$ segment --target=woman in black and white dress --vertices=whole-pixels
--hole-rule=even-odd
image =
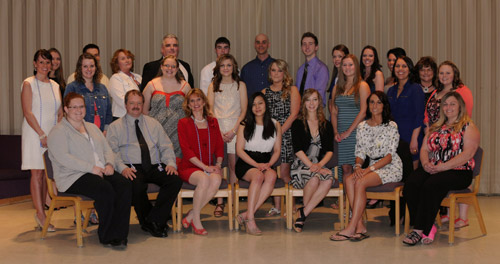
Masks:
[[[259,207],[263,204],[273,191],[276,178],[276,172],[270,167],[280,158],[281,150],[281,127],[279,122],[271,118],[271,114],[267,107],[264,95],[260,91],[252,95],[249,101],[245,119],[238,128],[236,146],[236,153],[239,158],[235,166],[235,171],[237,178],[250,182],[248,193],[248,206],[247,211],[241,214],[237,215],[237,220],[240,225],[245,223],[247,233],[254,235],[261,235],[262,233],[255,223],[254,214]]]

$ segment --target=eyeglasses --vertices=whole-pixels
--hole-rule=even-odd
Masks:
[[[175,65],[171,65],[167,64],[165,65],[161,65],[164,67],[168,69],[168,68],[175,69],[178,67]]]
[[[67,106],[68,109],[80,109],[80,110],[85,108],[85,106],[84,105],[81,105],[77,106]]]

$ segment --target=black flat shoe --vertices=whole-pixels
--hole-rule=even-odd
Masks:
[[[141,227],[141,229],[145,231],[150,233],[153,237],[167,237],[168,235],[166,231],[168,231],[167,230],[164,225],[161,225],[155,222],[145,222]]]

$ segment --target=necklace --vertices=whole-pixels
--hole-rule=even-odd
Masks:
[[[422,90],[423,88],[424,93],[428,93],[429,92],[432,87],[433,89],[433,85],[431,85],[428,87],[425,86],[421,84]]]
[[[194,119],[194,115],[193,117],[194,121],[198,123],[202,123],[206,121],[206,119],[204,118],[200,120],[199,120],[195,118]]]

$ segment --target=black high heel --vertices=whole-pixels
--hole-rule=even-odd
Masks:
[[[305,223],[307,217],[304,213],[304,207],[302,207],[297,210],[297,214],[298,214],[297,218],[293,227],[295,231],[299,233],[302,232],[303,227]],[[301,223],[298,223],[299,222]]]

